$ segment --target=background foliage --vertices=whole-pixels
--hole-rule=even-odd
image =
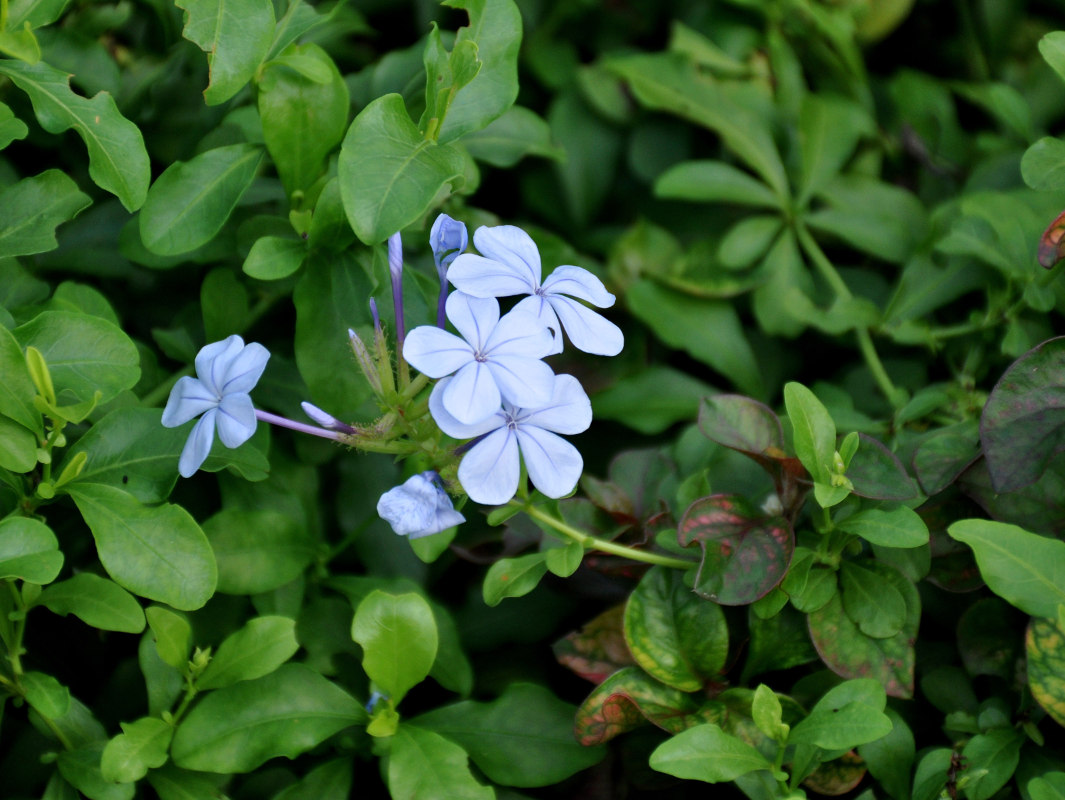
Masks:
[[[761,0],[585,2],[478,0],[337,3],[0,0],[0,651],[0,795],[16,798],[460,798],[702,796],[709,781],[756,800],[814,793],[913,800],[1065,797],[1065,582],[1061,386],[1065,381],[1065,339],[1055,338],[1065,297],[1056,269],[1065,199],[1065,37],[1061,3],[1018,0]],[[410,545],[376,517],[376,498],[419,467],[266,428],[237,450],[216,449],[195,478],[178,482],[176,461],[188,430],[162,428],[159,409],[202,345],[238,333],[273,353],[255,404],[295,418],[304,399],[347,421],[369,423],[377,412],[348,347],[349,327],[370,339],[372,296],[391,330],[386,236],[403,231],[408,325],[433,319],[437,286],[427,230],[440,210],[470,225],[519,224],[533,234],[547,265],[577,263],[598,273],[619,298],[609,316],[626,331],[626,350],[610,362],[567,353],[556,368],[578,376],[591,395],[597,423],[577,440],[586,462],[579,496],[485,516],[468,505],[466,526]],[[622,548],[673,562],[647,569]]]

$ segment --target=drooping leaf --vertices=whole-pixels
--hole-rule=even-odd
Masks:
[[[694,590],[700,595],[722,605],[742,605],[750,603],[765,595],[782,580],[790,564],[794,545],[794,535],[790,525],[783,516],[767,516],[740,495],[713,495],[696,501],[685,512],[678,526],[678,542],[685,547],[697,542],[702,550],[703,556],[695,578]]]
[[[171,750],[174,764],[187,769],[224,773],[249,772],[276,755],[294,758],[340,730],[366,721],[367,715],[361,704],[338,686],[304,665],[287,664],[268,675],[254,680],[244,681],[208,694],[194,707],[177,728]]]
[[[531,787],[558,783],[578,771],[597,763],[604,755],[603,748],[582,746],[573,736],[574,707],[560,700],[545,688],[532,684],[521,683],[510,685],[501,697],[490,703],[467,701],[443,707],[418,716],[410,723],[437,732],[462,747],[478,767],[494,782],[508,786]]]
[[[0,65],[0,74],[5,75],[29,96],[39,123],[49,133],[57,134],[72,128],[85,141],[89,157],[89,175],[98,186],[116,195],[128,211],[134,211],[144,204],[150,178],[150,163],[141,133],[137,126],[121,115],[112,96],[102,91],[90,100],[70,91],[69,75],[42,62],[31,64],[14,60],[4,60]]]
[[[175,161],[157,178],[147,195],[139,220],[141,238],[145,248],[159,255],[170,256],[191,252],[210,241],[223,227],[239,201],[254,179],[265,153],[260,146],[242,143],[218,147],[198,154],[187,162]]]
[[[233,97],[254,75],[273,41],[275,21],[273,4],[267,0],[182,0],[175,4],[185,11],[184,37],[195,44],[206,53],[210,70],[209,86],[203,91],[206,105],[217,105]]]
[[[697,691],[708,681],[715,678],[724,665],[728,650],[728,633],[724,615],[720,607],[697,596],[686,587],[677,571],[656,567],[647,572],[629,598],[624,615],[625,639],[634,658],[649,674],[667,685],[685,691]]]
[[[214,593],[217,577],[215,558],[201,528],[184,508],[170,504],[147,506],[120,489],[100,484],[78,484],[67,487],[93,535],[101,562],[115,581],[138,595],[162,602],[183,611],[202,607]]]

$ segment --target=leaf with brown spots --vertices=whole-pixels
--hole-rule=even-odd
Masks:
[[[590,621],[577,631],[573,631],[554,643],[552,648],[556,658],[560,663],[582,677],[597,684],[623,667],[636,665],[635,661],[625,641],[623,627],[624,604],[607,610]]]
[[[628,667],[607,678],[588,696],[578,709],[575,720],[575,736],[582,745],[590,746],[603,743],[648,721],[670,732],[677,732],[687,727],[684,718],[696,711],[696,703],[691,695],[658,682],[636,667]]]

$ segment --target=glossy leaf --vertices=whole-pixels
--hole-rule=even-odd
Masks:
[[[1037,480],[1046,469],[1053,456],[1065,448],[1065,408],[1058,397],[1057,378],[1065,369],[1065,337],[1058,337],[1039,344],[1013,363],[1001,377],[989,396],[981,417],[981,440],[994,487],[998,492],[1007,492],[1021,488]]]
[[[1059,725],[1065,726],[1065,632],[1058,621],[1034,618],[1029,621],[1026,638],[1027,676],[1033,697]]]
[[[420,595],[413,593],[394,595],[375,589],[357,607],[351,630],[352,637],[363,649],[363,668],[369,677],[394,704],[398,704],[408,691],[427,677],[434,663],[438,648],[438,635],[432,609]]]
[[[145,628],[145,614],[136,599],[124,589],[111,581],[88,572],[83,572],[63,581],[47,587],[36,600],[34,604],[45,606],[55,613],[65,616],[72,613],[94,628],[137,634]]]
[[[206,52],[210,71],[210,81],[203,98],[208,105],[217,105],[233,97],[252,78],[266,54],[273,40],[275,20],[273,3],[264,0],[183,0],[175,4],[185,11],[183,36]]]
[[[678,542],[686,547],[697,541],[702,550],[703,557],[695,577],[694,590],[700,595],[722,605],[742,605],[750,603],[765,595],[782,580],[790,564],[794,545],[794,535],[788,522],[782,516],[767,516],[738,495],[713,495],[696,501],[685,512],[678,526]]]
[[[343,141],[338,165],[341,194],[350,224],[359,238],[367,244],[377,244],[424,215],[445,186],[456,187],[462,183],[465,167],[462,155],[451,145],[439,145],[424,138],[410,119],[400,94],[388,94],[373,101],[362,110],[351,125]]]
[[[175,161],[152,184],[139,219],[141,239],[146,248],[157,255],[172,256],[190,252],[209,242],[222,228],[255,177],[263,158],[264,151],[259,146],[243,143],[222,146],[199,153],[187,162]]]
[[[662,684],[637,667],[625,667],[607,678],[586,698],[577,711],[575,722],[575,734],[579,742],[585,746],[600,744],[650,721],[668,731],[675,732],[686,728],[684,718],[695,712],[697,707],[694,698],[688,693]]]
[[[218,591],[230,594],[253,594],[269,591],[285,584],[299,576],[314,557],[315,549],[313,539],[291,517],[270,509],[246,510],[229,507],[219,512],[204,522],[204,532],[209,540],[218,565]]]
[[[951,537],[970,546],[975,554],[981,575],[991,590],[1026,613],[1039,617],[1055,617],[1059,603],[1065,603],[1065,542],[1030,533],[1016,526],[988,520],[971,519],[957,522],[949,526],[948,531]]]
[[[287,617],[275,616],[262,616],[251,619],[241,628],[227,637],[219,646],[207,667],[197,680],[197,687],[202,690],[222,688],[246,680],[252,680],[269,674],[286,662],[299,648],[295,633],[295,621]]]
[[[450,800],[491,800],[496,796],[493,789],[478,782],[469,771],[467,754],[463,749],[435,732],[404,724],[400,726],[392,738],[387,768],[387,780],[391,796],[409,798],[413,800],[430,800],[437,797],[446,797]]]
[[[876,562],[870,562],[868,566],[885,579],[903,596],[906,607],[906,618],[900,631],[890,638],[873,638],[864,634],[847,614],[840,596],[836,593],[827,604],[808,616],[811,637],[823,661],[836,673],[849,678],[872,676],[881,682],[890,696],[906,698],[912,696],[915,658],[914,645],[920,618],[920,598],[913,584],[892,568]]]
[[[177,609],[189,610],[202,607],[214,592],[217,579],[215,559],[206,537],[189,513],[178,505],[145,506],[125,491],[101,484],[82,484],[67,487],[94,537],[101,563],[115,581],[138,595],[166,603]]]
[[[604,755],[603,748],[582,746],[573,737],[574,707],[560,700],[545,688],[532,684],[510,684],[502,696],[490,703],[467,701],[443,707],[418,716],[411,724],[434,731],[461,746],[481,771],[494,782],[507,786],[532,787],[557,783],[601,760]]]
[[[251,771],[269,759],[278,756],[294,758],[340,730],[366,721],[366,712],[355,698],[303,664],[287,664],[267,676],[233,685],[210,693],[193,708],[177,728],[171,750],[174,763],[186,769],[225,773]]]
[[[685,691],[698,691],[723,668],[728,652],[728,631],[723,612],[717,604],[703,600],[688,589],[676,571],[655,566],[646,574],[629,598],[624,615],[625,639],[636,662],[653,677],[669,686]]]
[[[72,128],[85,142],[89,158],[89,175],[97,185],[117,196],[128,211],[134,211],[144,204],[150,178],[150,163],[140,130],[120,113],[112,96],[104,91],[89,100],[71,91],[68,74],[41,62],[32,65],[14,60],[4,60],[0,65],[0,74],[5,75],[30,97],[38,121],[45,130],[56,135]]]
[[[683,731],[662,744],[651,754],[649,763],[652,768],[680,778],[716,783],[730,781],[754,770],[773,770],[773,764],[755,748],[742,740],[723,731],[718,725],[704,724]]]
[[[52,583],[58,575],[64,562],[63,554],[59,549],[59,543],[51,529],[38,519],[10,516],[0,521],[0,578],[15,578],[41,585]]]
[[[52,250],[58,246],[54,231],[59,225],[72,219],[91,204],[91,199],[79,190],[75,182],[61,171],[52,169],[31,177],[24,178],[0,191],[0,203],[8,210],[0,226],[0,257],[28,255]]]

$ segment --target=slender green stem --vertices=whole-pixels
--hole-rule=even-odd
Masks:
[[[531,517],[544,523],[565,536],[580,543],[587,549],[592,549],[607,553],[650,564],[686,570],[697,566],[697,562],[637,550],[589,535],[548,514],[541,509],[530,504],[511,501],[511,504],[521,508]]]
[[[893,383],[877,353],[869,329],[863,325],[855,328],[860,351],[879,388],[894,409],[899,409],[904,402],[904,395]],[[839,273],[825,255],[813,237],[802,223],[798,222],[795,226],[796,234],[802,248],[823,277],[840,299],[847,300],[854,297]]]
[[[21,612],[14,626],[13,639],[9,651],[9,658],[16,683],[24,672],[21,663],[22,644],[26,623],[25,607],[21,594],[15,584],[14,580],[5,580],[15,602],[16,608]]]

